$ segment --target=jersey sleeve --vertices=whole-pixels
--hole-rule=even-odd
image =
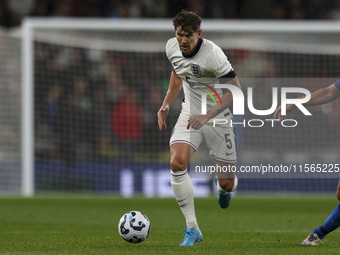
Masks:
[[[233,69],[227,57],[224,53],[219,47],[215,46],[215,47],[210,56],[209,59],[210,68],[215,77],[218,78],[228,74],[229,72],[233,70]]]
[[[340,89],[340,79],[338,80],[334,83],[335,87],[338,87],[336,88]]]
[[[176,44],[177,43],[176,38],[172,38],[168,40],[166,44],[166,55],[169,61],[170,61],[170,59],[172,55],[174,52]]]
[[[169,59],[170,56],[168,55],[170,54],[169,51],[169,42],[170,44],[169,39],[166,44],[166,45],[165,49],[167,58]]]

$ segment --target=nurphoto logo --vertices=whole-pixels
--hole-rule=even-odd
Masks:
[[[304,115],[309,116],[313,115],[302,105],[309,101],[311,97],[310,91],[304,88],[296,87],[281,87],[281,111],[282,115],[286,115],[286,108],[288,104],[294,104]],[[244,107],[245,97],[242,90],[234,85],[222,84],[216,84],[213,89],[210,85],[209,87],[218,98],[222,106],[221,99],[214,88],[218,89],[219,88],[229,90],[233,97],[232,110],[234,115],[244,115],[245,111]],[[280,104],[278,104],[278,87],[272,87],[272,104],[269,109],[261,110],[255,108],[253,102],[253,91],[252,87],[247,87],[247,102],[248,110],[253,114],[259,116],[266,116],[274,113],[277,108]],[[245,119],[241,122],[233,122],[232,120],[222,119],[213,119],[214,128],[217,125],[227,125],[229,126],[240,125],[252,127],[262,127],[265,123],[269,123],[273,128],[275,122],[279,122],[279,119],[251,119],[246,121]],[[201,114],[205,115],[207,112],[207,98],[208,94],[213,98],[211,93],[201,93]],[[299,123],[294,119],[285,119],[280,123],[284,127],[295,127]],[[288,93],[297,93],[305,95],[305,97],[299,98],[287,98]],[[213,99],[215,103],[216,105],[215,99]]]

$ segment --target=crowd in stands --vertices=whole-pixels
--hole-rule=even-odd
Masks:
[[[172,17],[179,11],[184,8],[195,12],[204,18],[237,19],[313,19],[317,20],[324,19],[340,19],[340,0],[334,0],[246,0],[142,0],[37,0],[0,0],[0,26],[7,27],[13,27],[20,26],[23,18],[27,16],[60,17],[96,17],[119,18],[167,18]]]
[[[134,156],[134,152],[142,152],[152,157],[153,152],[159,153],[167,149],[167,144],[172,125],[177,120],[169,115],[169,129],[165,132],[159,132],[156,114],[164,96],[165,91],[162,84],[167,84],[167,79],[171,70],[163,53],[128,53],[104,51],[94,51],[90,49],[68,48],[40,43],[36,43],[35,73],[35,111],[36,143],[37,155],[42,158],[61,158],[71,166],[78,158],[118,158],[127,160]],[[138,60],[143,62],[137,64]]]

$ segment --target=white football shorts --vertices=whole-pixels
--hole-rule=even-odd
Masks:
[[[237,158],[236,153],[236,144],[234,131],[234,127],[228,127],[225,125],[216,125],[214,128],[213,123],[207,123],[202,127],[198,130],[192,129],[194,128],[187,129],[188,120],[189,116],[182,111],[172,132],[169,144],[170,145],[177,143],[188,143],[196,152],[201,142],[205,139],[207,145],[210,151],[210,157],[214,158],[219,161],[230,163],[236,163]]]

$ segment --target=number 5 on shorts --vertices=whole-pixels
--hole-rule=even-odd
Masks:
[[[232,149],[232,140],[229,138],[230,134],[228,133],[229,134],[225,134],[226,147],[229,149]]]

